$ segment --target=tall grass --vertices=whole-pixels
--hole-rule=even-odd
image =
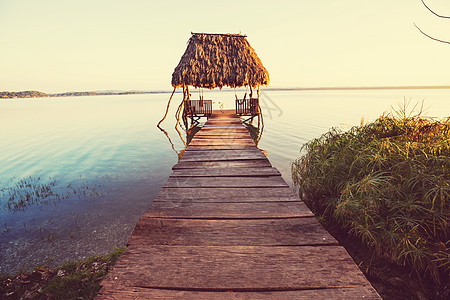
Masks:
[[[406,107],[393,114],[383,115],[371,124],[354,127],[345,133],[335,128],[318,138],[311,141],[302,147],[303,155],[291,165],[294,184],[298,187],[301,197],[317,212],[321,212],[323,216],[333,218],[381,255],[401,265],[409,265],[418,273],[425,272],[438,282],[444,273],[446,277],[450,268],[449,250],[450,246],[448,224],[449,220],[450,176],[450,118],[438,120],[422,117],[420,113],[415,115],[407,114]]]

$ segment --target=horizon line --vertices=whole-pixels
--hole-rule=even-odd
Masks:
[[[450,89],[450,85],[401,85],[397,86],[329,86],[307,87],[268,87],[263,90],[270,91],[300,91],[341,90],[396,90],[419,89]],[[112,90],[78,91],[73,91],[57,92],[49,93],[45,92],[45,94],[52,95],[70,93],[113,93],[111,94],[120,93],[172,93],[174,90],[116,90],[110,89]],[[24,90],[18,92],[38,91],[36,90]],[[2,91],[0,93],[5,92],[11,92],[9,91]],[[233,88],[225,87],[231,90]],[[11,93],[17,93],[16,91]]]

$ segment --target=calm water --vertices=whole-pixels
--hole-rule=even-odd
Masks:
[[[155,126],[163,114],[169,94],[154,94],[148,95],[101,96],[0,101],[0,273],[11,272],[43,263],[58,264],[66,260],[81,258],[109,251],[125,244],[138,219],[148,208],[177,161],[177,152],[184,148],[183,142],[174,129],[175,104],[163,125],[171,141]],[[282,172],[284,178],[290,183],[290,163],[299,156],[299,150],[302,144],[336,126],[346,129],[361,122],[361,118],[370,121],[407,99],[414,103],[425,100],[426,115],[442,118],[450,115],[450,90],[414,90],[392,91],[360,91],[264,92],[261,97],[265,124],[259,147],[267,152],[272,164]],[[215,107],[233,108],[234,93],[214,91],[203,96],[215,99]],[[179,102],[182,95],[178,94],[173,101]]]

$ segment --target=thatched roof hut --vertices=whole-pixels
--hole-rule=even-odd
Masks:
[[[267,85],[269,82],[269,74],[262,64],[255,51],[251,46],[244,35],[232,34],[216,34],[192,33],[186,50],[172,76],[172,86],[175,88],[183,86],[189,86],[213,89],[217,87],[222,88],[223,86],[238,87],[245,86],[256,87],[260,85]]]

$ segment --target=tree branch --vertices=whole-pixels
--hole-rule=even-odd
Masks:
[[[450,44],[450,42],[449,41],[441,40],[435,38],[425,33],[414,23],[414,25],[422,34],[431,39],[442,43]]]
[[[450,19],[450,16],[445,16],[437,14],[437,13],[430,9],[424,1],[425,0],[421,0],[423,4],[430,12],[439,17],[442,18]]]

